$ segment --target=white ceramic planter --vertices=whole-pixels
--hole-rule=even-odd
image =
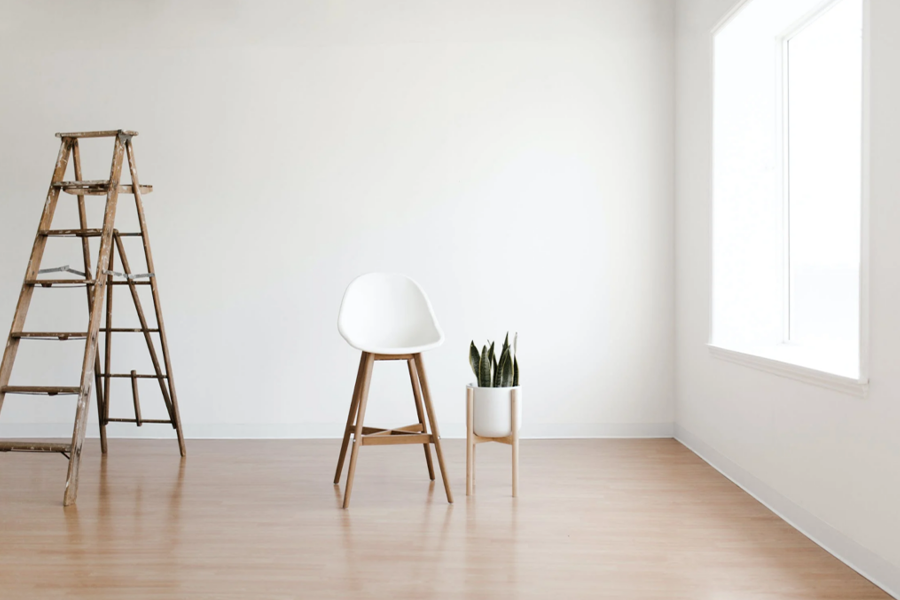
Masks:
[[[518,428],[521,429],[522,417],[522,387],[493,388],[479,387],[471,384],[468,386],[474,390],[474,431],[476,435],[483,437],[497,438],[511,435],[512,429],[511,411],[513,390],[517,390],[518,397],[517,410],[517,416]]]

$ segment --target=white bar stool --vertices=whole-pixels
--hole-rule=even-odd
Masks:
[[[371,273],[356,278],[345,290],[338,319],[338,331],[350,345],[362,352],[356,381],[334,480],[335,485],[339,483],[351,433],[353,440],[343,504],[345,510],[349,505],[359,448],[365,445],[423,444],[430,480],[435,479],[429,443],[434,445],[448,502],[453,502],[440,443],[440,436],[434,412],[421,353],[441,345],[444,337],[426,294],[414,280],[401,274]],[[386,429],[363,426],[371,377],[374,361],[407,360],[418,419],[416,424],[392,429]],[[429,434],[425,419],[426,412],[431,430]]]

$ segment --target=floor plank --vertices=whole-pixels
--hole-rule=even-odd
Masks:
[[[582,598],[728,600],[758,599],[884,599],[888,596],[785,523],[674,440],[522,441],[520,498],[510,498],[509,447],[493,444],[479,445],[476,496],[465,497],[465,450],[463,441],[447,440],[444,445],[457,504],[447,505],[439,480],[429,483],[421,446],[363,447],[350,510],[340,510],[342,488],[331,484],[340,440],[190,440],[187,460],[180,460],[175,441],[111,439],[109,457],[101,459],[97,440],[87,440],[77,506],[64,509],[61,504],[67,460],[55,455],[0,453],[0,599],[12,598],[370,598],[415,599]]]

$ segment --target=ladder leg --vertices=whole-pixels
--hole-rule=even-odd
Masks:
[[[137,313],[143,334],[160,388],[169,417],[174,427],[175,417],[170,395],[158,357],[140,297],[133,282],[129,281],[128,287]],[[114,238],[123,267],[124,273],[130,276],[131,270],[121,237],[114,233]]]
[[[46,245],[47,237],[40,234],[40,231],[45,230],[51,227],[60,191],[53,184],[62,181],[65,175],[72,145],[72,140],[63,138],[61,144],[41,218],[26,271],[25,280],[36,279]],[[35,287],[23,284],[0,366],[0,389],[8,385],[17,352],[20,339],[12,337],[12,333],[22,331]],[[0,390],[0,410],[6,394]]]
[[[446,494],[449,503],[453,503],[452,493],[449,484],[449,480],[444,461],[441,445],[439,429],[431,400],[427,379],[421,354],[419,353],[413,357],[419,377],[420,384],[425,407],[430,423],[432,436]]]
[[[80,460],[87,422],[87,412],[93,379],[94,361],[96,357],[102,308],[102,302],[93,302],[89,321],[76,414],[64,500],[64,505],[68,506],[75,503],[77,496]],[[124,135],[120,134],[116,139],[110,174],[110,182],[105,211],[96,275],[94,279],[96,283],[94,291],[95,298],[103,298],[106,287],[106,279],[103,274],[108,269],[113,237],[118,191],[124,154]]]
[[[366,360],[366,353],[362,353],[352,397],[351,404],[346,424],[334,479],[334,485],[339,484],[340,477],[345,459],[351,433],[359,403],[359,393],[365,370]]]
[[[364,376],[359,393],[359,403],[353,442],[343,503],[343,509],[348,508],[354,479],[359,449],[362,441],[362,433],[371,377],[374,364],[374,354],[368,353],[364,353],[365,361],[365,369]]]
[[[108,424],[111,396],[111,350],[112,338],[113,304],[114,286],[111,285],[113,279],[112,275],[104,275],[107,284],[106,297],[106,327],[104,343],[104,384],[103,388],[104,404],[101,419],[101,435],[104,440],[106,436],[106,425]],[[110,250],[109,270],[113,270],[115,257],[115,247],[113,246]],[[106,453],[106,445],[103,444],[102,452]]]
[[[166,381],[171,402],[172,421],[177,434],[181,456],[186,456],[186,450],[176,392],[172,367],[169,354],[166,332],[162,313],[156,275],[150,278],[150,284],[162,351],[167,377]],[[148,272],[155,273],[155,270],[143,206],[137,169],[132,142],[130,138],[125,143],[134,194],[136,208]]]
[[[424,412],[420,389],[418,378],[413,360],[411,358],[407,363],[416,406],[419,424],[422,425],[423,431],[427,433],[427,427]],[[429,443],[423,444],[429,477],[431,481],[435,480],[432,458]]]
[[[106,403],[105,390],[101,383],[99,349],[95,357],[94,376],[95,380],[94,385],[98,410],[101,450],[103,454],[107,454],[106,422],[104,417],[109,415],[105,409]],[[72,158],[75,177],[77,181],[83,180],[80,155],[80,148],[77,138],[72,142]],[[84,230],[88,228],[88,223],[84,195],[77,195],[77,203],[80,229]],[[85,235],[81,237],[84,273],[91,273],[90,249],[89,240]],[[94,300],[93,286],[86,286],[88,308],[89,314]],[[114,263],[111,255],[110,266]],[[102,298],[97,300],[102,302]]]

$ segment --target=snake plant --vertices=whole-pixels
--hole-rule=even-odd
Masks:
[[[517,333],[514,337],[512,347],[509,343],[509,334],[507,333],[501,350],[499,361],[496,357],[494,342],[488,341],[480,353],[473,340],[470,345],[470,365],[476,377],[478,387],[515,387],[519,385],[519,366],[517,360]]]

